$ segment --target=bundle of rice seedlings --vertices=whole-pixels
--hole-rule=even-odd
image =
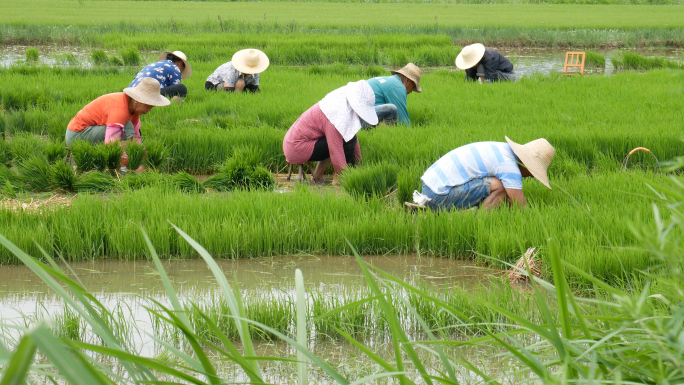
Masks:
[[[11,162],[13,158],[13,153],[10,149],[10,147],[8,143],[4,140],[0,140],[0,165],[9,165]],[[1,136],[3,134],[1,133],[0,133]]]
[[[155,172],[147,172],[143,173],[127,173],[121,180],[121,184],[123,189],[128,190],[137,190],[141,189],[145,187],[153,186],[159,184],[162,180],[161,175]]]
[[[175,186],[180,190],[184,192],[197,193],[203,193],[207,191],[200,182],[189,174],[185,172],[181,171],[173,176],[172,180]]]
[[[381,163],[374,165],[365,167],[353,168],[348,168],[341,176],[340,181],[345,191],[351,195],[368,199],[372,197],[382,197],[386,195],[392,187],[396,185],[397,180],[398,166],[387,163]]]
[[[74,192],[74,186],[77,180],[77,176],[73,170],[72,166],[68,164],[65,161],[61,160],[52,165],[52,182],[54,187],[59,190],[66,192]]]
[[[80,140],[72,143],[70,147],[72,155],[77,167],[78,171],[83,172],[87,172],[93,170],[95,167],[96,160],[95,159],[97,151],[96,148],[89,143],[85,141],[80,141]]]
[[[406,202],[413,202],[413,190],[421,190],[420,177],[420,172],[418,168],[412,167],[413,168],[400,170],[397,175],[397,200],[401,206]]]
[[[121,158],[124,152],[119,143],[115,141],[116,142],[111,142],[102,146],[102,151],[104,155],[106,162],[106,168],[110,170],[114,170],[118,169]]]
[[[249,185],[249,181],[253,168],[247,163],[247,159],[240,157],[234,156],[226,162],[224,166],[222,167],[221,172],[226,174],[228,178],[232,179],[232,183],[235,188],[241,188],[239,187],[247,188]]]
[[[232,190],[234,187],[233,179],[226,173],[222,172],[213,175],[203,182],[203,186],[206,188],[210,188],[219,191],[223,192]]]
[[[16,190],[20,189],[21,183],[20,178],[4,165],[0,164],[0,187],[3,195],[7,196],[11,198],[16,198]]]
[[[586,51],[586,55],[585,64],[586,67],[605,67],[605,56],[599,53],[591,51]]]
[[[128,168],[134,171],[142,165],[145,152],[145,149],[143,145],[133,141],[126,147],[126,151],[128,158]]]
[[[19,134],[9,143],[10,147],[11,155],[15,164],[24,161],[37,154],[41,153],[45,153],[46,143],[43,138],[30,134]]]
[[[145,147],[147,152],[146,159],[146,164],[151,168],[157,170],[161,167],[166,160],[168,156],[169,152],[160,141],[146,141]]]
[[[27,62],[34,63],[38,62],[39,56],[39,52],[37,48],[28,48],[25,52],[26,63]]]
[[[52,190],[52,171],[46,158],[42,156],[34,156],[22,162],[18,167],[18,174],[26,187],[35,192],[46,192]]]
[[[232,158],[237,158],[242,160],[248,168],[252,169],[258,166],[264,158],[264,154],[263,149],[253,146],[241,146],[233,148],[233,154]]]
[[[123,61],[124,65],[129,66],[139,66],[140,62],[140,57],[137,49],[135,48],[130,48],[121,52],[121,54]]]
[[[53,164],[59,160],[66,158],[67,151],[63,144],[59,143],[50,143],[45,149],[45,153],[49,163]]]
[[[13,199],[17,197],[15,188],[14,187],[8,180],[2,185],[2,194],[8,197]]]
[[[527,267],[525,261],[526,260],[533,275],[540,278],[542,273],[541,266],[541,260],[535,258],[538,251],[536,253],[534,247],[530,247],[525,253],[517,262],[514,268],[509,269],[508,274],[509,281],[512,283],[518,283],[527,282],[530,278],[519,270],[527,271]]]
[[[276,185],[276,181],[272,174],[265,168],[260,166],[255,168],[251,175],[249,189],[255,189],[272,190]]]
[[[92,63],[99,66],[100,65],[106,64],[108,60],[106,55],[104,51],[99,49],[97,50],[92,51],[91,56]]]
[[[118,181],[109,174],[97,172],[89,172],[82,175],[74,184],[75,190],[79,192],[91,192],[93,193],[110,191],[117,187]]]
[[[118,66],[122,66],[123,64],[123,62],[118,58],[114,56],[113,56],[109,58],[109,64],[111,65]]]
[[[103,172],[107,169],[107,154],[105,149],[103,145],[97,145],[93,147],[93,159],[94,165],[96,170]]]

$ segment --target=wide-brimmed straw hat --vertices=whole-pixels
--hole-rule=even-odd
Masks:
[[[378,117],[374,108],[375,100],[375,95],[373,90],[365,80],[361,80],[356,82],[351,82],[347,84],[346,93],[346,97],[349,104],[354,111],[359,117],[370,125],[374,125],[378,124]]]
[[[184,64],[184,68],[181,72],[181,79],[189,78],[192,72],[192,68],[188,62],[186,56],[183,52],[179,51],[175,51],[171,52],[166,50],[165,52],[161,53],[159,57],[159,61],[166,60],[167,54],[171,54],[182,60]]]
[[[420,93],[423,90],[420,86],[420,79],[422,72],[419,67],[412,63],[408,63],[406,66],[396,71],[391,71],[392,74],[399,74],[403,75],[412,81],[416,85],[415,91]]]
[[[160,94],[160,84],[156,79],[145,77],[136,86],[123,89],[124,93],[140,103],[141,103],[153,106],[165,106],[170,104],[170,100]]]
[[[461,69],[469,69],[473,67],[478,64],[484,55],[485,51],[485,46],[479,43],[475,43],[467,46],[463,48],[457,57],[455,61],[456,66]]]
[[[266,54],[258,49],[245,49],[235,53],[231,60],[233,67],[243,74],[257,74],[266,70],[270,63]]]
[[[505,138],[515,154],[536,179],[550,189],[547,170],[555,154],[555,149],[546,139],[541,138],[522,145],[515,143],[506,136]]]

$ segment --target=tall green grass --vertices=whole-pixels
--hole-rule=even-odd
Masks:
[[[620,69],[628,69],[645,70],[660,69],[664,68],[669,69],[680,69],[684,68],[684,64],[674,61],[657,57],[647,57],[631,52],[622,52],[611,59],[615,68]]]

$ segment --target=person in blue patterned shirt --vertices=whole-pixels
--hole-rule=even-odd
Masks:
[[[428,198],[427,206],[434,211],[457,209],[467,209],[471,207],[481,206],[487,209],[494,208],[505,202],[511,205],[526,206],[526,199],[522,189],[522,177],[534,177],[551,190],[547,171],[556,151],[547,140],[543,138],[521,145],[505,137],[507,143],[499,142],[478,142],[458,147],[445,155],[427,169],[421,178],[423,182],[422,194]]]
[[[144,78],[152,78],[158,81],[161,86],[161,95],[168,97],[172,97],[176,96],[182,98],[187,95],[187,87],[181,83],[181,79],[185,79],[191,76],[192,69],[188,62],[185,54],[181,51],[167,52],[160,53],[159,61],[151,64],[143,68],[136,76],[128,87],[135,87]]]

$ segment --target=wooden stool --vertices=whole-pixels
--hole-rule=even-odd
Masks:
[[[300,181],[304,181],[304,175],[303,164],[299,164],[299,170],[298,172]],[[309,167],[310,171],[313,179],[314,166],[314,162],[308,162],[306,163]],[[288,172],[287,181],[290,181],[291,179],[292,170],[293,164],[289,164]]]

